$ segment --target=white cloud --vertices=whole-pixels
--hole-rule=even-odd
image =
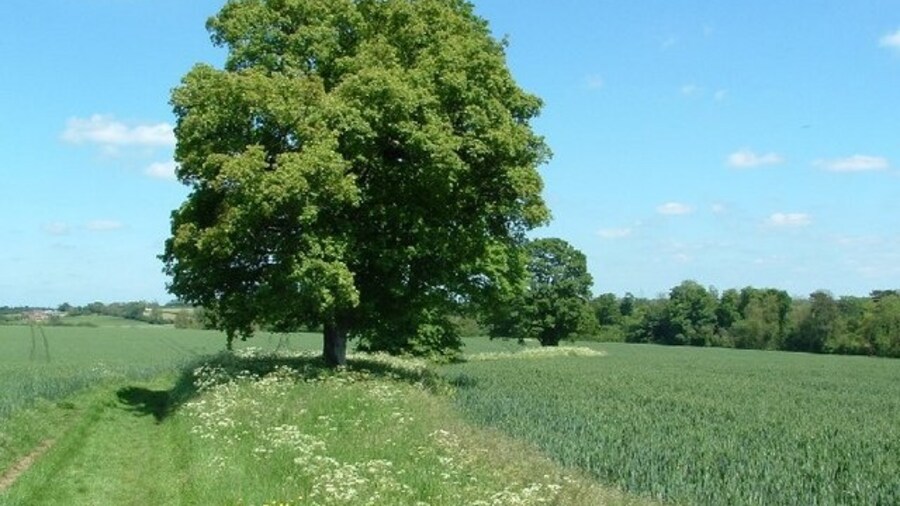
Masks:
[[[147,176],[158,179],[169,180],[176,180],[176,176],[175,173],[178,167],[177,163],[173,161],[161,162],[154,163],[147,167],[144,172]]]
[[[610,228],[608,229],[602,229],[598,231],[598,234],[601,238],[609,240],[627,238],[633,234],[633,228]]]
[[[871,235],[861,235],[857,236],[847,235],[837,235],[832,237],[832,240],[838,245],[844,247],[852,247],[873,248],[882,247],[887,241],[882,237]]]
[[[693,211],[692,207],[688,206],[688,205],[676,202],[670,202],[664,204],[657,207],[657,211],[659,214],[673,216],[682,215],[686,215],[692,213]]]
[[[703,89],[694,84],[684,84],[680,89],[681,93],[686,96],[692,96],[697,94],[701,92]]]
[[[106,147],[127,146],[146,146],[165,147],[174,146],[175,138],[172,126],[167,123],[147,124],[130,126],[116,120],[113,116],[96,114],[88,118],[70,118],[67,122],[66,127],[61,136],[62,140],[69,143],[78,144],[91,143]]]
[[[719,203],[714,203],[711,207],[712,212],[715,214],[724,214],[728,212],[728,208],[725,204]]]
[[[62,222],[52,222],[54,223],[49,223],[42,226],[42,230],[46,233],[50,235],[56,236],[65,235],[69,233],[70,229],[66,223]]]
[[[665,50],[673,47],[678,44],[679,40],[677,37],[672,36],[663,40],[660,44],[660,49]]]
[[[727,164],[732,167],[739,168],[750,168],[768,165],[776,165],[784,162],[784,158],[776,153],[772,152],[760,155],[748,149],[742,149],[729,155],[727,159]]]
[[[693,83],[685,83],[679,89],[680,94],[685,97],[697,99],[710,99],[715,102],[722,102],[728,97],[728,90],[724,89],[707,88],[703,86]]]
[[[821,160],[814,163],[815,165],[823,168],[826,170],[834,172],[851,172],[880,171],[890,168],[890,163],[886,158],[866,155],[856,155],[845,158],[830,160]]]
[[[89,231],[98,232],[102,232],[118,230],[123,228],[124,226],[121,222],[113,220],[95,220],[87,223],[86,227]]]
[[[767,219],[766,223],[771,226],[776,227],[794,228],[799,227],[804,227],[809,225],[813,222],[811,216],[805,213],[774,213]]]
[[[586,87],[591,90],[598,90],[602,89],[605,85],[605,81],[601,76],[597,75],[591,75],[586,77],[585,82]]]
[[[756,258],[751,262],[755,265],[763,266],[764,265],[772,265],[777,264],[782,262],[782,257],[778,255],[774,254]]]
[[[887,47],[895,49],[900,50],[900,28],[896,31],[885,35],[880,39],[880,46]]]

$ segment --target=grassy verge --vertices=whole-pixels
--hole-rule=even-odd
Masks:
[[[189,375],[95,392],[54,447],[0,499],[0,504],[218,504],[389,505],[642,504],[641,500],[602,487],[586,477],[563,469],[526,446],[487,429],[475,429],[460,419],[442,386],[420,363],[377,357],[356,358],[347,370],[334,373],[323,369],[317,360],[305,355],[244,357],[223,356],[194,368]]]

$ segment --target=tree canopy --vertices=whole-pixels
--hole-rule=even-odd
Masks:
[[[557,346],[561,340],[572,337],[594,327],[594,315],[590,307],[592,278],[588,271],[585,255],[564,240],[556,238],[545,238],[531,241],[527,247],[528,259],[526,267],[528,278],[527,288],[516,297],[497,306],[493,315],[493,335],[520,338],[535,337],[543,346]]]
[[[524,271],[521,252],[525,232],[549,220],[537,167],[550,157],[545,141],[533,132],[529,122],[540,112],[541,100],[519,88],[506,66],[504,44],[492,38],[487,25],[465,0],[231,0],[207,23],[214,42],[229,51],[223,70],[199,63],[172,93],[176,124],[178,179],[191,188],[185,203],[172,214],[172,232],[162,256],[172,292],[187,302],[204,306],[230,339],[250,336],[259,325],[287,331],[305,325],[324,325],[326,361],[342,364],[347,335],[360,337],[367,348],[425,353],[452,348],[459,343],[442,309],[465,299],[498,297],[520,285]]]

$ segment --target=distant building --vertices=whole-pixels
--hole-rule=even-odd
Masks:
[[[44,323],[50,320],[51,318],[63,316],[63,313],[56,310],[48,309],[35,309],[23,313],[23,317],[28,321],[32,323]]]

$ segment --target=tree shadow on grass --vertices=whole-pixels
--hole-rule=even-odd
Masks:
[[[244,357],[226,353],[199,359],[182,368],[177,380],[170,390],[154,390],[136,386],[123,387],[117,391],[118,400],[129,410],[140,416],[153,416],[156,422],[160,423],[176,412],[178,408],[197,396],[201,390],[196,371],[202,368],[208,371],[215,371],[214,384],[220,384],[239,378],[257,377],[262,378],[278,370],[289,368],[293,379],[298,382],[310,381],[349,372],[364,373],[373,377],[390,379],[420,385],[433,391],[438,391],[449,383],[428,367],[404,367],[402,362],[375,357],[353,357],[348,359],[347,366],[336,370],[327,366],[321,357],[304,356],[283,356],[271,355]]]
[[[158,423],[162,421],[167,414],[169,403],[169,391],[163,390],[153,390],[140,387],[129,386],[118,390],[116,393],[120,402],[125,405],[132,411],[138,414],[145,415],[152,415]]]

